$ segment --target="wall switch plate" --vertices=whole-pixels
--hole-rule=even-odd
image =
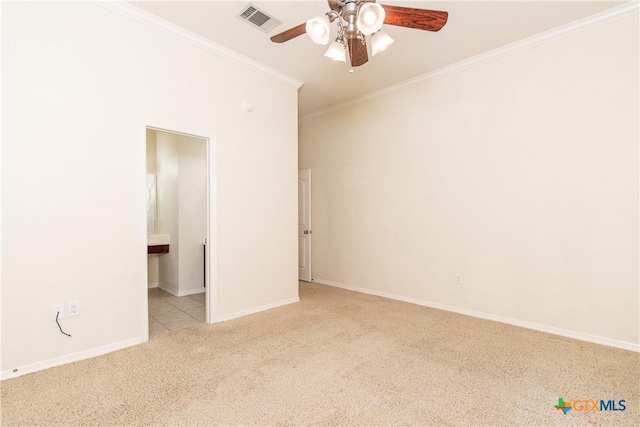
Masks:
[[[70,301],[68,304],[68,317],[77,316],[80,314],[80,310],[79,301]]]
[[[456,273],[455,278],[455,283],[458,284],[462,284],[462,274],[460,273]]]
[[[52,318],[52,320],[56,320],[56,316],[59,312],[59,314],[57,318],[59,319],[63,319],[64,317],[64,305],[62,304],[56,304],[51,306]]]

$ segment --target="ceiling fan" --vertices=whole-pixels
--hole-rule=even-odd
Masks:
[[[330,38],[330,24],[336,21],[338,26],[338,35],[325,54],[329,58],[340,61],[346,62],[346,53],[348,49],[351,66],[356,67],[365,64],[368,60],[368,56],[365,36],[371,35],[372,55],[374,56],[393,43],[393,39],[381,29],[382,25],[386,24],[428,31],[438,31],[446,24],[448,17],[448,12],[377,4],[374,0],[328,0],[330,11],[323,16],[314,18],[304,23],[271,37],[271,42],[282,43],[299,36],[306,32],[315,43],[326,45]]]

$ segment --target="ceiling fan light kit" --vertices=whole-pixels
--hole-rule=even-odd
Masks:
[[[305,28],[306,32],[312,40],[316,43],[321,45],[325,45],[328,43],[330,36],[330,22],[328,16],[323,16],[314,18],[306,22]]]
[[[384,31],[377,31],[372,37],[371,50],[372,48],[372,57],[383,51],[395,41]]]
[[[385,6],[375,3],[375,0],[328,0],[330,10],[323,16],[311,19],[305,23],[271,37],[272,42],[281,43],[302,35],[306,32],[315,43],[325,45],[329,42],[331,30],[331,23],[335,21],[338,27],[337,39],[331,44],[326,52],[325,56],[334,60],[346,62],[347,50],[351,66],[355,67],[365,64],[368,60],[366,36],[371,36],[372,57],[376,55],[391,45],[394,41],[387,33],[380,30],[383,24],[392,25],[428,31],[438,31],[446,24],[448,17],[448,12],[393,6]]]
[[[360,6],[357,21],[357,29],[364,35],[370,35],[380,30],[384,22],[386,14],[383,7],[375,3],[365,3]]]
[[[342,40],[336,40],[330,45],[328,49],[324,55],[325,56],[333,60],[342,62],[346,62],[346,48]]]

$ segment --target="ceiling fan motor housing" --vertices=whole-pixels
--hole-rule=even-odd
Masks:
[[[353,39],[357,38],[358,30],[356,24],[356,20],[358,9],[357,0],[346,0],[341,12],[342,19],[346,22],[345,31],[345,39]]]

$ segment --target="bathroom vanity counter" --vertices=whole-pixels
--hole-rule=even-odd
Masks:
[[[148,254],[160,254],[169,253],[169,246],[168,244],[166,245],[148,245]]]
[[[158,254],[169,253],[170,240],[169,235],[163,234],[148,234],[148,254]]]

